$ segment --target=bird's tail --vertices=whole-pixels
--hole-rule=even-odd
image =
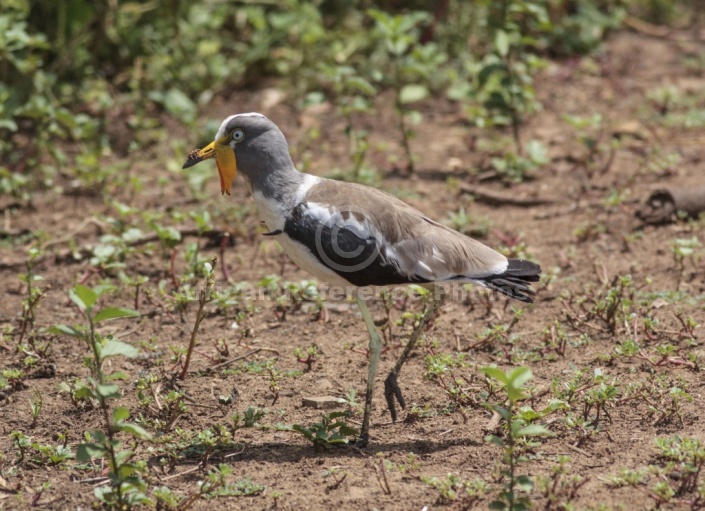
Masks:
[[[507,268],[503,273],[481,278],[475,281],[488,288],[510,297],[526,303],[533,303],[534,292],[531,288],[531,282],[539,282],[539,277],[541,270],[540,266],[532,262],[518,259],[509,259]]]

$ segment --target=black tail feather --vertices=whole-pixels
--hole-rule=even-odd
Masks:
[[[490,276],[479,279],[485,286],[502,294],[526,303],[533,303],[534,292],[531,288],[531,282],[538,282],[540,278],[541,269],[539,265],[529,261],[516,259],[509,259],[507,268],[503,273]]]

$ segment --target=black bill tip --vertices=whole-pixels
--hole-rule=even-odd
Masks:
[[[183,164],[182,169],[186,169],[191,167],[204,160],[203,159],[198,153],[201,151],[197,150],[195,150],[190,153],[189,154],[185,163]]]

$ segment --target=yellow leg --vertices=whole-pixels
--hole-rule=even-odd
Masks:
[[[375,380],[376,375],[381,352],[382,342],[381,338],[374,324],[374,322],[364,299],[357,297],[357,302],[366,325],[370,336],[369,349],[369,360],[367,386],[365,400],[363,422],[360,434],[359,445],[364,446],[368,444],[372,400]]]

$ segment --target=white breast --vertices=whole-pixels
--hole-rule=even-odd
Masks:
[[[350,284],[336,273],[322,264],[306,246],[292,239],[283,232],[275,237],[284,250],[295,264],[321,281],[331,284],[345,286]],[[284,210],[283,206],[278,201],[266,197],[260,192],[253,192],[253,198],[257,207],[260,219],[264,222],[270,232],[283,230],[286,220],[286,216],[289,212]],[[297,190],[295,203],[297,204],[303,201],[309,189],[321,179],[311,175],[306,175],[304,181]]]

